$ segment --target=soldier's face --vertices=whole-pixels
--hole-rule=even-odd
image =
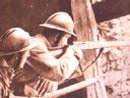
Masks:
[[[43,35],[46,36],[52,47],[53,45],[54,47],[54,45],[56,41],[57,35],[57,33],[58,35],[57,30],[46,28],[45,28],[43,32]]]
[[[52,29],[47,29],[46,33],[45,33],[52,47],[61,46],[63,46],[68,44],[68,40],[71,36],[72,35],[66,32],[61,31]]]
[[[57,45],[57,46],[61,46],[68,45],[68,40],[71,36],[71,35],[65,32],[64,32],[61,37]]]
[[[49,41],[51,45],[51,46],[55,46],[57,39],[58,33],[52,33],[52,35],[48,37]]]

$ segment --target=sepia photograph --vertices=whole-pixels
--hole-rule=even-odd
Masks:
[[[0,98],[130,98],[130,0],[1,0],[0,3]]]

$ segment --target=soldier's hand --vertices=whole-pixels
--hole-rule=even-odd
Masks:
[[[64,50],[66,55],[74,55],[74,51],[72,47],[68,45],[66,46],[64,46]]]
[[[76,47],[72,47],[74,52],[75,57],[79,60],[81,60],[83,55],[82,50],[80,48]]]

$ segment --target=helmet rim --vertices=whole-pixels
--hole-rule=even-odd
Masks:
[[[63,31],[76,37],[78,36],[72,31],[69,31],[58,26],[53,25],[51,24],[45,23],[43,24],[39,24],[39,26],[47,28],[53,29],[61,31]]]
[[[49,17],[44,23],[40,24],[39,25],[39,26],[51,29],[53,29],[57,30],[62,31],[69,34],[74,36],[77,37],[77,36],[74,32],[74,23],[71,17],[68,13],[64,12],[57,12],[55,13],[50,16]]]

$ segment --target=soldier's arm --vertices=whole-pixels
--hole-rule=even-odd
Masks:
[[[79,63],[79,60],[74,56],[74,52],[72,48],[70,48],[66,49],[66,52],[58,59],[52,56],[52,55],[46,48],[46,51],[41,53],[42,52],[37,52],[37,53],[33,51],[34,52],[30,55],[33,55],[29,57],[28,64],[39,74],[44,77],[53,81],[57,81],[61,82],[61,81],[66,79],[69,78],[69,77],[75,70]]]
[[[58,48],[60,49],[49,50],[49,53],[53,56],[57,58],[61,57],[63,55],[64,51],[64,49],[62,48]]]

